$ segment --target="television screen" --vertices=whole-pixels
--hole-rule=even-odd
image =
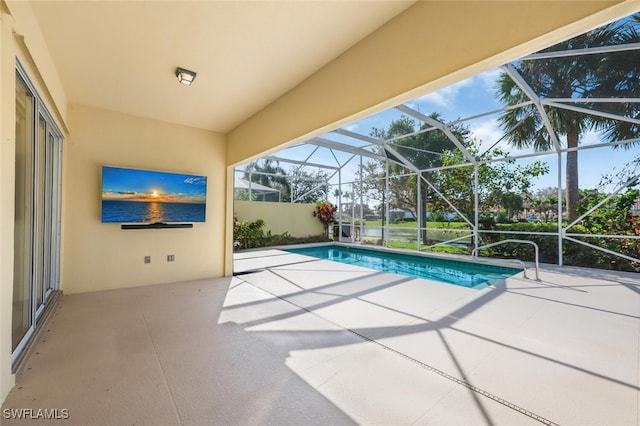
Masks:
[[[102,171],[102,223],[158,223],[181,222],[205,222],[207,176],[202,176],[103,166]]]

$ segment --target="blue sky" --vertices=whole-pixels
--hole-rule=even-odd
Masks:
[[[405,104],[426,115],[437,111],[447,122],[500,109],[501,107],[495,96],[495,83],[500,73],[500,69],[493,69],[439,90],[425,95]],[[600,181],[602,175],[614,173],[624,168],[625,164],[640,154],[640,147],[632,147],[628,150],[606,147],[579,151],[580,188],[595,188]],[[482,117],[465,123],[484,149],[488,148],[504,136],[497,122],[498,114]],[[374,127],[386,129],[391,122],[403,115],[398,110],[391,109],[345,126],[343,128],[368,136]],[[533,184],[534,190],[549,187],[558,187],[557,169],[558,162],[556,153],[528,159],[517,160],[519,163],[526,164],[538,160],[546,162],[550,170],[548,174],[535,180]],[[335,158],[325,150],[319,150],[309,161],[335,165]],[[498,146],[509,152],[512,157],[533,152],[532,150],[518,150],[510,146],[506,141],[501,141]],[[598,134],[590,132],[582,136],[581,146],[601,143]],[[355,169],[360,162],[352,161],[353,168],[347,167],[343,170],[342,182],[347,182],[353,179]],[[346,140],[340,135],[329,133],[326,138],[339,141]],[[306,159],[305,154],[311,150],[299,149],[298,159]],[[337,157],[343,161],[351,155],[341,154]],[[565,160],[563,155],[562,162],[564,168]],[[561,180],[564,186],[564,174]],[[616,189],[608,186],[608,190]]]

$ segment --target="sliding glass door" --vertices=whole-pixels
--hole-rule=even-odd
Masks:
[[[63,137],[18,63],[16,77],[16,124],[15,203],[14,266],[12,332],[12,361],[17,360],[35,330],[51,296],[59,288],[59,251],[60,207],[61,201],[60,184]]]
[[[21,340],[29,333],[32,322],[31,303],[32,293],[31,288],[32,250],[31,246],[34,232],[33,227],[33,166],[32,162],[35,155],[32,141],[34,133],[33,125],[35,108],[34,98],[20,79],[16,80],[16,126],[15,201],[14,258],[13,308],[12,319],[12,348],[14,352]]]

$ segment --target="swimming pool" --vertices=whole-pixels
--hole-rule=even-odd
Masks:
[[[500,280],[503,280],[522,271],[518,269],[489,264],[483,264],[385,251],[339,246],[328,245],[312,247],[285,249],[290,252],[343,263],[356,265],[376,270],[414,277],[427,279],[470,288],[481,288]]]

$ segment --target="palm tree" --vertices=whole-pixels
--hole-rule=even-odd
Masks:
[[[633,89],[637,92],[639,87],[640,63],[636,50],[631,59],[629,52],[572,56],[562,56],[544,59],[525,60],[512,64],[512,68],[539,98],[567,98],[632,97],[629,92]],[[631,123],[563,108],[546,106],[544,110],[556,134],[566,137],[566,148],[577,148],[584,133],[593,129],[600,131],[603,139],[609,142],[635,137],[640,133],[638,126]],[[553,138],[547,130],[543,119],[534,103],[505,111],[498,120],[511,144],[518,149],[532,147],[537,151],[550,151],[553,146]],[[553,46],[542,52],[563,51],[617,45],[640,42],[634,21],[639,22],[637,16],[607,25]],[[567,215],[570,222],[576,219],[579,199],[578,170],[578,152],[574,150],[566,152],[566,197]],[[497,84],[497,92],[499,99],[509,105],[514,105],[532,100],[529,94],[505,72],[500,77]],[[573,106],[609,112],[630,117],[638,116],[638,103],[628,103],[595,104],[582,102]]]
[[[591,90],[595,97],[634,98],[640,98],[640,48],[622,54],[612,55],[602,58],[597,65],[598,74],[598,84]],[[612,126],[605,120],[596,120],[595,127],[604,132],[607,139],[613,141],[624,140],[637,137],[640,133],[640,128],[638,124],[626,121],[619,121]],[[640,103],[605,103],[600,109],[605,112],[611,113],[637,119],[640,119]],[[639,43],[640,39],[640,14],[636,14],[627,21],[626,30],[619,35],[623,44]],[[632,146],[625,143],[624,148],[628,149]]]

